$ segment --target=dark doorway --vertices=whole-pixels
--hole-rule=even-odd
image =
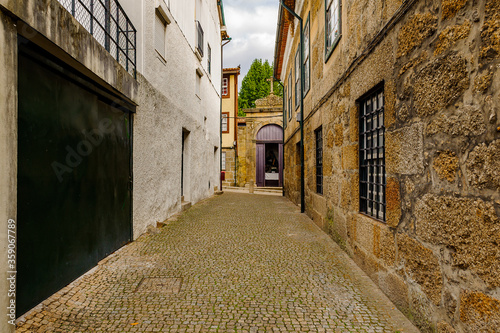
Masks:
[[[187,173],[188,155],[188,141],[189,131],[188,131],[184,129],[182,131],[182,150],[181,155],[182,153],[181,160],[181,195],[182,201],[184,201],[184,197],[186,193],[185,188],[186,190],[188,171]]]
[[[125,102],[114,97],[105,90],[19,36],[18,116],[18,272],[17,316],[21,315],[89,270],[101,260],[131,240],[132,236],[131,211],[131,169],[131,113]]]
[[[263,127],[257,134],[256,155],[256,184],[260,187],[281,187],[283,183],[283,142],[282,127],[272,124]]]

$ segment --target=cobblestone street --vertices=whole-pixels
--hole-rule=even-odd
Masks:
[[[256,195],[226,192],[196,205],[165,226],[141,237],[104,260],[94,269],[44,302],[20,320],[16,332],[297,332],[417,332],[419,331],[401,314],[336,244],[295,206],[283,197]]]

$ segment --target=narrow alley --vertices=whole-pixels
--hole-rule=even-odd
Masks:
[[[201,202],[159,229],[154,229],[102,261],[98,266],[45,301],[19,321],[16,332],[276,332],[419,332],[416,328],[409,322],[340,248],[293,204],[282,197],[227,192]]]

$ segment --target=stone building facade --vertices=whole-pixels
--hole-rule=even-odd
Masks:
[[[257,146],[258,142],[257,137],[259,132],[266,126],[274,126],[282,128],[283,124],[283,103],[282,98],[272,93],[266,97],[258,100],[257,99],[255,108],[248,109],[244,109],[246,116],[238,118],[238,139],[237,143],[238,149],[238,161],[237,186],[243,187],[249,185],[250,181],[256,183],[257,177]]]
[[[280,9],[275,56],[275,74],[285,85],[285,111],[288,123],[285,130],[285,192],[292,201],[300,203],[300,130],[295,119],[300,108],[300,84],[304,84],[305,209],[307,214],[342,247],[402,311],[424,332],[500,332],[500,156],[500,3],[496,0],[407,0],[354,1],[350,0],[284,0],[285,4],[304,19],[304,53],[301,65],[299,53],[299,22],[284,9]],[[300,79],[301,68],[304,72],[302,83]]]
[[[222,89],[222,102],[221,127],[222,143],[222,164],[221,171],[223,174],[222,186],[235,186],[237,182],[236,173],[237,164],[236,160],[238,152],[237,147],[238,133],[237,128],[238,106],[238,79],[240,72],[240,68],[223,68]]]

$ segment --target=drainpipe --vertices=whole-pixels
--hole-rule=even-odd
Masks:
[[[283,124],[282,128],[283,132],[283,142],[282,157],[282,161],[284,165],[285,157],[284,150],[285,146],[284,145],[285,131],[286,115],[284,111],[284,107],[282,107],[283,113]],[[274,80],[280,84],[282,88],[283,93],[284,91],[284,86],[281,81],[274,76],[274,73],[273,76]],[[282,172],[283,179],[283,183],[282,196],[285,196],[284,177],[284,172]],[[285,103],[285,101],[282,102]]]
[[[300,24],[300,65],[301,69],[300,78],[301,83],[300,86],[300,116],[299,120],[300,126],[300,142],[301,172],[301,213],[305,213],[305,183],[304,156],[304,135],[303,122],[304,116],[303,99],[304,95],[303,86],[304,81],[303,56],[303,20],[300,16],[287,6],[284,4],[284,0],[280,0],[280,5],[292,15],[299,20]]]
[[[223,63],[223,47],[229,43],[232,39],[229,37],[223,39],[223,41],[227,41],[225,43],[221,44],[221,69],[220,96],[220,132],[219,130],[220,138],[220,147],[219,152],[220,156],[219,157],[220,161],[219,184],[219,191],[223,192],[222,191],[222,95]]]

